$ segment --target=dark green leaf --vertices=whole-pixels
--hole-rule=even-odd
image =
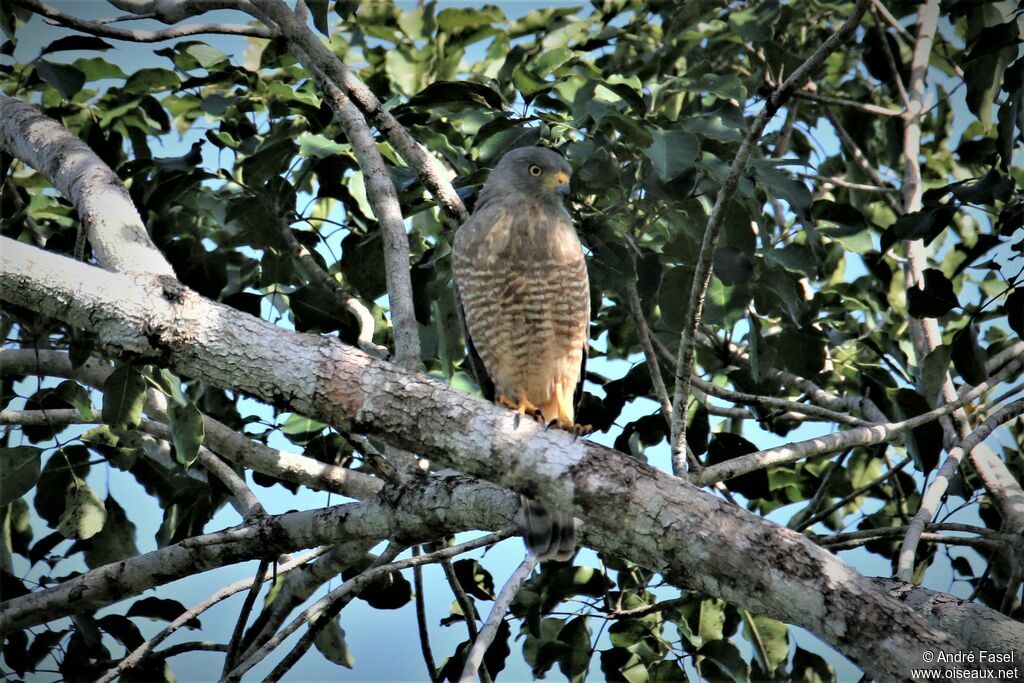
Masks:
[[[1008,295],[1005,302],[1005,308],[1007,316],[1007,321],[1010,327],[1020,338],[1024,339],[1024,288],[1017,288]]]
[[[35,486],[40,477],[41,459],[41,449],[29,446],[0,447],[0,507],[5,506],[29,491]]]
[[[943,230],[951,224],[956,213],[957,207],[952,205],[940,205],[902,216],[884,232],[881,238],[880,252],[884,254],[887,250],[899,241],[922,239],[926,245],[936,238]]]
[[[135,601],[125,614],[129,617],[142,617],[171,622],[184,613],[186,609],[181,603],[175,600],[152,597],[148,597]],[[194,617],[185,622],[184,626],[193,629],[202,629],[201,621]]]
[[[971,385],[977,385],[989,378],[986,369],[987,354],[984,349],[980,346],[975,325],[971,323],[954,335],[951,346],[951,355],[954,366],[965,382]]]
[[[55,393],[63,400],[77,409],[83,420],[90,421],[94,419],[91,398],[88,392],[83,386],[72,380],[65,380],[55,389]]]
[[[198,456],[199,449],[204,439],[205,431],[203,417],[197,407],[191,402],[182,405],[172,401],[168,407],[169,426],[175,450],[175,456],[178,462],[187,467],[191,466]]]
[[[713,436],[708,448],[707,457],[707,465],[715,465],[757,451],[757,446],[741,436],[728,432],[721,432]],[[750,499],[766,498],[770,494],[767,473],[762,469],[730,479],[728,485],[731,490]]]
[[[60,38],[43,47],[40,53],[42,55],[60,51],[77,50],[104,50],[111,49],[113,46],[100,38],[92,36],[73,35]]]
[[[669,182],[693,166],[700,152],[700,145],[696,135],[680,130],[651,130],[652,144],[642,152],[651,162],[660,179],[664,182]]]
[[[953,288],[952,282],[939,270],[930,268],[924,271],[924,287],[915,286],[908,289],[907,294],[909,315],[920,318],[926,317],[939,318],[960,305]]]
[[[85,553],[85,560],[88,567],[94,569],[104,565],[125,560],[140,554],[135,541],[136,535],[136,526],[127,516],[124,510],[110,494],[104,504],[106,512],[106,521],[101,531],[91,538],[90,546]]]
[[[754,273],[753,264],[750,258],[737,248],[725,246],[715,250],[713,257],[714,274],[727,286],[746,283],[752,278]]]
[[[145,399],[146,381],[140,373],[129,365],[122,365],[113,371],[104,384],[102,416],[104,422],[115,431],[127,431],[136,427],[141,423],[142,411]]]
[[[41,59],[35,63],[36,72],[41,78],[59,92],[64,99],[70,100],[80,91],[85,82],[85,73],[70,65],[54,63]]]
[[[931,407],[936,407],[939,392],[945,381],[951,357],[951,348],[946,345],[940,345],[926,355],[922,362],[921,375],[922,390]]]

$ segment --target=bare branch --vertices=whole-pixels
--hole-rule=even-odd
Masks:
[[[139,664],[151,654],[154,648],[187,623],[218,603],[231,596],[249,588],[257,582],[262,582],[273,579],[278,575],[285,574],[311,561],[324,552],[327,548],[320,548],[284,564],[277,566],[274,571],[268,571],[264,568],[253,577],[240,580],[222,588],[210,597],[179,615],[160,632],[137,647],[116,666],[98,679],[95,683],[108,683]]]
[[[485,655],[493,641],[510,603],[526,579],[538,564],[539,560],[533,553],[528,553],[526,557],[509,578],[495,600],[490,613],[467,655],[463,670],[459,678],[460,683],[473,683]]]
[[[718,193],[705,230],[700,252],[696,263],[689,305],[686,309],[675,372],[677,379],[673,400],[673,414],[671,434],[673,472],[678,476],[685,476],[686,458],[686,431],[683,425],[689,394],[696,331],[700,321],[706,293],[710,280],[713,254],[728,206],[736,190],[749,158],[768,122],[779,108],[805,83],[831,53],[852,34],[867,9],[868,0],[858,0],[853,13],[834,34],[830,37],[773,92],[752,124],[751,128],[736,154],[729,172]]]
[[[896,578],[909,582],[913,573],[916,549],[924,528],[933,516],[947,489],[950,480],[954,477],[965,454],[969,454],[975,447],[987,438],[994,429],[1024,413],[1024,398],[1009,404],[989,417],[983,424],[972,432],[957,446],[952,449],[938,471],[935,478],[924,493],[919,508],[907,530],[899,556]]]
[[[237,680],[283,641],[289,635],[306,623],[314,623],[326,614],[331,605],[339,605],[343,607],[348,597],[356,595],[369,584],[386,574],[425,564],[438,562],[472,550],[496,543],[515,534],[514,528],[509,527],[504,529],[458,545],[398,561],[391,561],[398,553],[398,549],[389,546],[389,550],[394,550],[394,554],[383,563],[362,572],[329,593],[307,609],[231,672],[226,680]]]
[[[841,106],[853,109],[877,116],[888,117],[901,117],[903,112],[880,106],[840,97],[821,94],[805,90],[801,90],[794,93],[795,97],[819,103]]]
[[[372,342],[375,329],[375,320],[365,305],[360,302],[352,293],[321,267],[309,251],[295,236],[287,220],[282,215],[279,219],[280,234],[293,254],[301,263],[309,278],[353,315],[359,323],[358,347],[364,351],[385,359],[388,357],[387,349]]]
[[[92,35],[114,39],[142,43],[150,43],[203,34],[216,34],[233,35],[268,39],[274,37],[274,33],[266,27],[217,23],[203,23],[187,25],[154,31],[119,28],[100,21],[88,21],[65,13],[37,0],[11,0],[15,4],[47,18],[60,25]]]
[[[781,464],[857,446],[867,446],[891,441],[901,433],[945,416],[966,405],[1024,365],[1024,356],[1005,366],[1003,371],[989,380],[978,385],[968,393],[954,401],[922,414],[897,423],[886,422],[833,433],[815,438],[749,454],[706,468],[699,480],[700,485],[727,479],[771,465]]]
[[[891,187],[880,185],[871,185],[851,182],[837,176],[824,176],[816,174],[800,173],[800,177],[820,182],[826,185],[831,185],[857,191],[887,193],[894,193],[899,191]]]
[[[97,258],[105,268],[125,272],[142,272],[174,277],[173,269],[153,243],[126,189],[109,167],[81,140],[55,121],[15,98],[0,95],[0,147],[40,172],[75,206]]]
[[[428,190],[437,200],[443,210],[443,215],[456,224],[464,222],[468,217],[465,207],[449,180],[444,177],[437,161],[426,152],[358,77],[353,74],[307,26],[294,20],[289,9],[279,0],[253,0],[259,17],[278,26],[303,63],[315,77],[319,76],[340,90],[346,99],[350,98],[387,139],[398,154],[418,175]],[[318,81],[323,90],[325,83]]]

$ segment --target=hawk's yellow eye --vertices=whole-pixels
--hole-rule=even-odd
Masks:
[[[531,176],[539,176],[543,173],[541,167],[535,164],[531,164],[528,169]]]

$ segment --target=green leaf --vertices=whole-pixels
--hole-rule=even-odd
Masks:
[[[70,486],[67,491],[65,499],[65,508],[56,529],[67,538],[76,538],[84,540],[94,537],[103,528],[106,518],[106,512],[104,503],[92,489],[83,481],[77,481],[75,485]]]
[[[135,541],[136,535],[136,526],[128,517],[123,509],[112,496],[108,495],[104,505],[106,512],[106,520],[101,531],[92,537],[90,546],[85,552],[86,565],[92,569],[108,564],[124,560],[140,554]]]
[[[32,489],[40,478],[41,459],[42,449],[30,446],[0,447],[0,507],[3,507],[20,497]]]
[[[142,411],[145,399],[146,381],[140,373],[129,365],[122,365],[113,371],[104,384],[102,416],[104,422],[115,431],[127,431],[136,427],[141,423]]]
[[[744,625],[744,635],[753,646],[755,656],[760,665],[762,670],[770,674],[774,673],[779,666],[787,661],[789,656],[789,647],[788,628],[786,624],[766,617],[750,615],[745,609],[742,613]]]
[[[306,132],[299,136],[299,152],[301,156],[307,157],[328,158],[340,155],[348,149],[348,145],[335,142],[321,134],[314,134]]]
[[[784,369],[803,377],[813,379],[823,370],[827,356],[827,345],[825,337],[820,331],[810,327],[785,327],[778,334],[765,337],[766,346],[774,351],[775,357]]]
[[[152,597],[147,597],[134,602],[126,613],[126,617],[143,617],[171,622],[187,611],[181,603],[175,600]],[[186,628],[201,629],[201,621],[194,617],[183,624]]]
[[[306,0],[306,4],[312,17],[315,28],[326,36],[330,35],[328,20],[328,0]]]
[[[922,362],[921,373],[922,390],[930,406],[936,408],[939,392],[945,381],[947,374],[951,357],[951,348],[947,345],[940,345],[927,354]]]
[[[937,318],[947,314],[954,308],[959,307],[959,302],[953,288],[952,283],[940,270],[929,268],[924,271],[924,287],[915,286],[907,290],[908,311],[909,315],[918,318],[928,317]]]
[[[1005,303],[1005,309],[1007,313],[1007,321],[1009,326],[1020,338],[1024,339],[1024,288],[1017,288],[1007,296]]]
[[[921,239],[928,245],[947,227],[951,224],[958,208],[953,205],[941,205],[935,207],[925,208],[917,212],[903,215],[882,234],[880,246],[880,252],[884,254],[891,247],[899,241]]]
[[[693,134],[680,130],[661,130],[651,129],[652,143],[642,152],[651,162],[660,179],[664,182],[669,182],[693,166],[700,152],[700,146],[698,138]]]
[[[541,77],[545,77],[574,58],[575,52],[569,48],[563,47],[559,47],[545,52],[533,62],[533,69],[536,74]]]
[[[177,90],[181,83],[181,79],[175,72],[161,68],[149,68],[136,71],[129,77],[123,88],[127,93],[144,94]]]
[[[332,619],[317,635],[314,642],[316,647],[324,657],[333,663],[351,669],[354,665],[354,659],[345,640],[345,631],[341,628],[338,617]]]
[[[986,368],[987,354],[979,343],[975,324],[972,322],[954,335],[951,346],[951,356],[954,366],[965,382],[971,385],[976,385],[988,379]]]
[[[704,680],[721,681],[732,681],[736,683],[747,683],[749,675],[749,668],[737,649],[732,643],[722,640],[716,640],[706,643],[702,646],[695,660],[698,671]]]
[[[762,159],[755,159],[750,162],[751,167],[757,177],[760,184],[766,191],[769,196],[785,200],[789,205],[791,210],[802,219],[807,220],[811,219],[812,196],[804,183],[793,178],[788,174],[779,169],[781,163],[776,160]]]
[[[94,420],[91,398],[88,391],[82,386],[76,382],[71,380],[65,380],[55,389],[55,393],[63,400],[77,409],[80,415],[84,420],[89,421]]]
[[[36,72],[41,79],[53,87],[64,99],[69,100],[80,91],[86,80],[85,74],[73,66],[65,64],[54,63],[41,59],[35,63]]]
[[[835,683],[836,679],[835,673],[831,665],[819,655],[805,650],[796,646],[791,668],[791,680],[803,683]]]
[[[480,599],[495,600],[495,587],[493,579],[489,572],[475,559],[464,559],[453,562],[453,569],[460,585],[466,593]]]
[[[197,457],[205,435],[203,416],[194,403],[190,402],[182,405],[172,401],[168,406],[169,426],[175,450],[175,457],[177,461],[186,467],[191,466]]]
[[[560,631],[558,639],[567,646],[565,651],[559,659],[559,669],[567,680],[577,683],[585,679],[588,668],[591,654],[590,649],[590,633],[585,616],[580,616],[570,620]]]
[[[746,283],[753,277],[754,273],[753,263],[747,255],[737,248],[725,246],[716,249],[713,255],[713,263],[714,273],[724,285],[729,286]]]
[[[209,70],[227,61],[229,57],[219,50],[204,43],[196,42],[186,48],[185,52],[190,55],[205,69]]]
[[[85,51],[94,50],[102,51],[112,49],[113,46],[100,38],[92,36],[73,35],[60,38],[45,46],[40,52],[40,56],[46,54],[61,51],[72,51],[81,50]]]

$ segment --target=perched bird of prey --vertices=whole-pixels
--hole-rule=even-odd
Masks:
[[[578,433],[574,412],[588,347],[590,312],[589,286],[585,258],[571,218],[562,202],[568,193],[571,167],[558,152],[538,147],[524,147],[504,154],[480,192],[473,214],[455,235],[452,262],[456,292],[462,311],[472,363],[477,353],[483,367],[474,367],[486,396],[493,385],[492,400],[551,424]],[[522,524],[527,545],[540,558],[569,559],[575,550],[575,532],[571,515],[543,508],[539,504],[524,500]]]

